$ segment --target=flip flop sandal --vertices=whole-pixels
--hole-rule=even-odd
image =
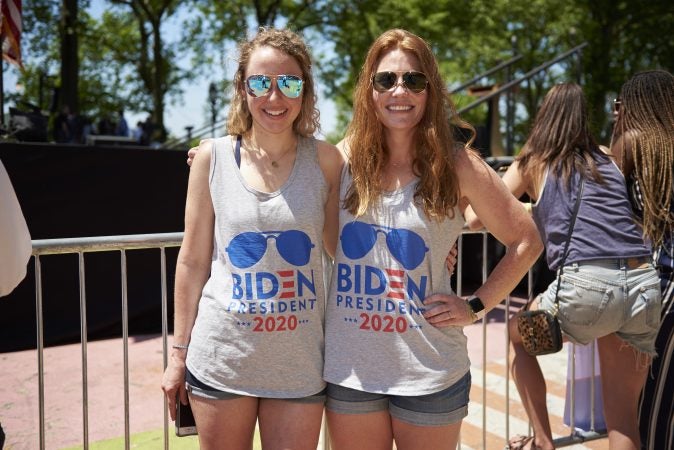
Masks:
[[[506,450],[538,450],[541,448],[535,445],[535,440],[534,436],[530,436],[518,435],[509,440]]]

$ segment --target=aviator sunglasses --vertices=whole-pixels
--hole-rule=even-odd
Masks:
[[[261,97],[268,94],[272,85],[272,80],[275,80],[279,91],[289,98],[298,98],[302,92],[303,84],[303,80],[299,76],[293,75],[280,75],[272,76],[268,75],[256,74],[248,77],[245,82],[246,84],[248,94],[254,97]]]
[[[377,240],[378,232],[386,235],[386,244],[393,257],[407,270],[413,270],[422,263],[428,250],[422,237],[413,231],[401,228],[397,229],[365,223],[360,221],[356,221],[347,224],[343,227],[340,238],[342,248],[344,255],[353,260],[360,259],[372,250]]]
[[[426,75],[420,72],[408,71],[401,74],[402,84],[406,89],[416,94],[422,93],[426,89],[428,82]],[[401,84],[398,80],[398,73],[390,71],[376,72],[372,78],[373,88],[378,92],[382,93],[390,90]]]
[[[261,260],[267,249],[267,241],[272,238],[275,239],[278,252],[285,261],[296,266],[302,266],[307,264],[310,260],[311,250],[314,246],[309,236],[301,230],[287,230],[286,231],[246,232],[239,234],[232,239],[226,249],[231,263],[236,267],[244,269],[252,266]]]

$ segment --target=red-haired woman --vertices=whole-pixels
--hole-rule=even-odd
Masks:
[[[385,32],[375,40],[368,53],[355,90],[353,118],[342,146],[348,158],[348,169],[343,170],[340,192],[339,238],[330,293],[327,298],[325,367],[324,376],[328,384],[328,422],[333,449],[390,449],[394,441],[398,450],[456,448],[462,420],[466,416],[470,381],[468,353],[462,327],[482,318],[516,286],[543,248],[533,222],[490,167],[469,146],[454,141],[452,126],[473,130],[457,117],[431,48],[422,38],[404,30],[395,29]],[[490,232],[509,249],[482,286],[468,299],[454,295],[444,261],[464,225],[461,212],[470,202]]]

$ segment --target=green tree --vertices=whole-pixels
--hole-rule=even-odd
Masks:
[[[158,130],[157,140],[165,139],[164,112],[167,97],[178,96],[182,93],[180,84],[188,75],[177,67],[177,43],[163,41],[162,26],[187,1],[181,0],[110,0],[111,7],[96,20],[86,11],[89,1],[63,0],[63,5],[54,0],[35,0],[24,8],[24,38],[31,56],[24,58],[26,70],[19,76],[25,88],[20,100],[35,102],[37,97],[39,74],[48,70],[49,74],[59,73],[52,81],[60,90],[59,103],[70,105],[72,110],[87,116],[106,117],[121,108],[139,111],[150,111]]]
[[[60,53],[61,65],[60,69],[61,89],[61,104],[68,107],[71,112],[75,113],[79,113],[79,60],[78,47],[79,43],[78,34],[78,20],[79,6],[77,0],[62,0],[59,27]]]
[[[189,77],[207,76],[225,93],[231,76],[214,70],[215,66],[225,67],[236,41],[256,31],[258,26],[286,26],[303,34],[314,53],[315,71],[323,83],[323,94],[336,102],[340,127],[330,139],[339,139],[350,117],[352,91],[369,45],[384,29],[403,27],[425,38],[433,47],[446,80],[452,87],[510,58],[515,53],[523,55],[512,74],[515,78],[586,40],[589,44],[582,54],[582,76],[593,115],[593,122],[605,141],[610,133],[608,104],[625,80],[636,71],[654,67],[671,69],[674,58],[674,43],[666,32],[674,21],[674,9],[667,0],[572,0],[412,0],[402,3],[391,0],[235,0],[225,2],[209,0],[108,0],[111,8],[96,20],[87,13],[87,0],[33,0],[24,7],[24,29],[30,51],[22,81],[25,86],[24,99],[34,99],[45,74],[61,73],[62,53],[54,36],[60,36],[61,4],[76,8],[78,19],[71,24],[77,36],[80,111],[95,114],[110,112],[122,105],[134,111],[150,110],[163,131],[163,116],[166,102],[179,98],[187,74],[180,67],[178,57],[190,56]],[[570,58],[522,82],[513,93],[516,103],[518,144],[523,141],[543,95],[556,82],[578,79],[578,58]],[[183,38],[166,39],[164,25],[180,17]],[[498,85],[507,82],[504,71],[481,80],[480,85]],[[484,121],[486,109],[483,105],[465,116],[476,124]],[[463,91],[454,97],[460,106],[473,102],[476,98]],[[70,75],[56,77],[55,84],[62,84]],[[226,97],[217,99],[219,107],[225,108]]]
[[[130,9],[130,15],[133,19],[137,29],[135,45],[126,49],[135,57],[136,72],[143,88],[149,93],[151,100],[151,114],[157,130],[156,139],[162,142],[166,139],[166,130],[164,124],[165,98],[170,91],[177,91],[181,81],[185,79],[187,75],[181,71],[176,63],[177,54],[176,50],[176,44],[165,41],[162,34],[162,25],[178,11],[183,2],[179,0],[109,0],[114,4],[124,5]],[[116,53],[119,57],[119,48]],[[133,80],[126,78],[129,82]]]
[[[674,43],[669,32],[674,21],[674,7],[669,0],[622,0],[618,1],[600,0],[576,0],[575,5],[581,12],[579,25],[582,35],[591,43],[584,55],[584,71],[587,83],[586,90],[595,128],[606,143],[610,135],[610,100],[617,95],[622,84],[638,71],[656,68],[660,68],[671,71],[674,67]]]

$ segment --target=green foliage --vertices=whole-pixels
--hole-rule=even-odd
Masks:
[[[670,0],[576,0],[573,5],[583,12],[579,24],[580,32],[591,44],[583,54],[583,64],[586,83],[585,87],[595,128],[606,143],[610,135],[610,100],[616,97],[623,83],[637,72],[648,69],[659,68],[670,71],[674,70],[674,41],[671,37],[671,28],[674,21],[674,7]]]
[[[155,122],[163,129],[163,114],[167,97],[179,97],[182,92],[182,83],[189,74],[177,67],[178,52],[178,40],[166,43],[161,33],[161,25],[178,11],[187,0],[109,0],[109,6],[100,18],[94,18],[86,12],[89,2],[80,0],[77,29],[73,31],[78,35],[80,115],[95,117],[109,116],[121,108],[133,111],[149,111],[154,113]],[[56,0],[38,0],[24,5],[24,62],[26,70],[21,73],[20,81],[26,86],[20,100],[37,103],[39,79],[39,74],[49,74],[48,83],[43,89],[50,90],[59,86],[60,44],[54,37],[59,36],[60,2]],[[47,106],[43,101],[42,108]]]
[[[80,40],[80,101],[81,109],[94,117],[109,115],[121,108],[133,111],[151,110],[151,99],[147,91],[137,82],[137,74],[133,69],[137,54],[133,50],[138,40],[138,32],[129,13],[115,11],[105,11],[99,21],[87,16],[85,31]]]
[[[163,434],[163,429],[158,429],[134,434],[130,436],[130,447],[139,450],[153,450],[163,448],[164,437]],[[199,449],[198,436],[176,437],[171,423],[169,427],[169,448],[172,450],[195,450]],[[117,450],[125,446],[124,437],[120,437],[91,443],[88,447],[93,450]],[[261,450],[259,432],[256,427],[256,430],[253,445],[253,450]],[[77,450],[82,449],[82,446],[76,446],[62,450]]]
[[[605,143],[610,135],[609,100],[616,96],[623,82],[639,70],[659,67],[670,71],[674,65],[674,42],[668,32],[674,22],[674,10],[670,0],[409,0],[405,2],[390,0],[239,0],[107,0],[109,7],[101,17],[94,19],[85,12],[89,2],[80,0],[79,35],[81,111],[92,116],[110,113],[122,105],[133,111],[154,111],[156,121],[162,123],[165,103],[179,101],[185,84],[198,77],[205,77],[223,87],[219,92],[226,92],[233,64],[236,42],[255,32],[259,26],[288,27],[302,33],[314,52],[315,71],[323,87],[321,94],[336,103],[337,128],[328,138],[339,141],[350,118],[352,91],[366,53],[374,38],[385,30],[401,26],[425,38],[433,47],[450,88],[518,54],[523,56],[510,73],[510,79],[520,77],[537,66],[583,42],[589,42],[580,59],[574,56],[532,76],[514,90],[516,118],[516,146],[522,143],[544,94],[555,82],[580,80],[586,90],[596,131]],[[22,74],[23,94],[13,100],[38,101],[40,78],[43,86],[43,109],[47,104],[45,89],[52,85],[59,86],[59,30],[60,0],[33,0],[24,4],[24,57],[26,69]],[[503,85],[509,80],[504,70],[479,80],[481,86]],[[467,112],[464,117],[477,124],[486,122],[486,106]],[[183,35],[163,36],[162,24],[178,21]],[[463,91],[454,97],[459,107],[472,103],[477,98]],[[217,99],[217,108],[226,108],[227,95]],[[209,114],[209,105],[204,106],[205,117]]]

